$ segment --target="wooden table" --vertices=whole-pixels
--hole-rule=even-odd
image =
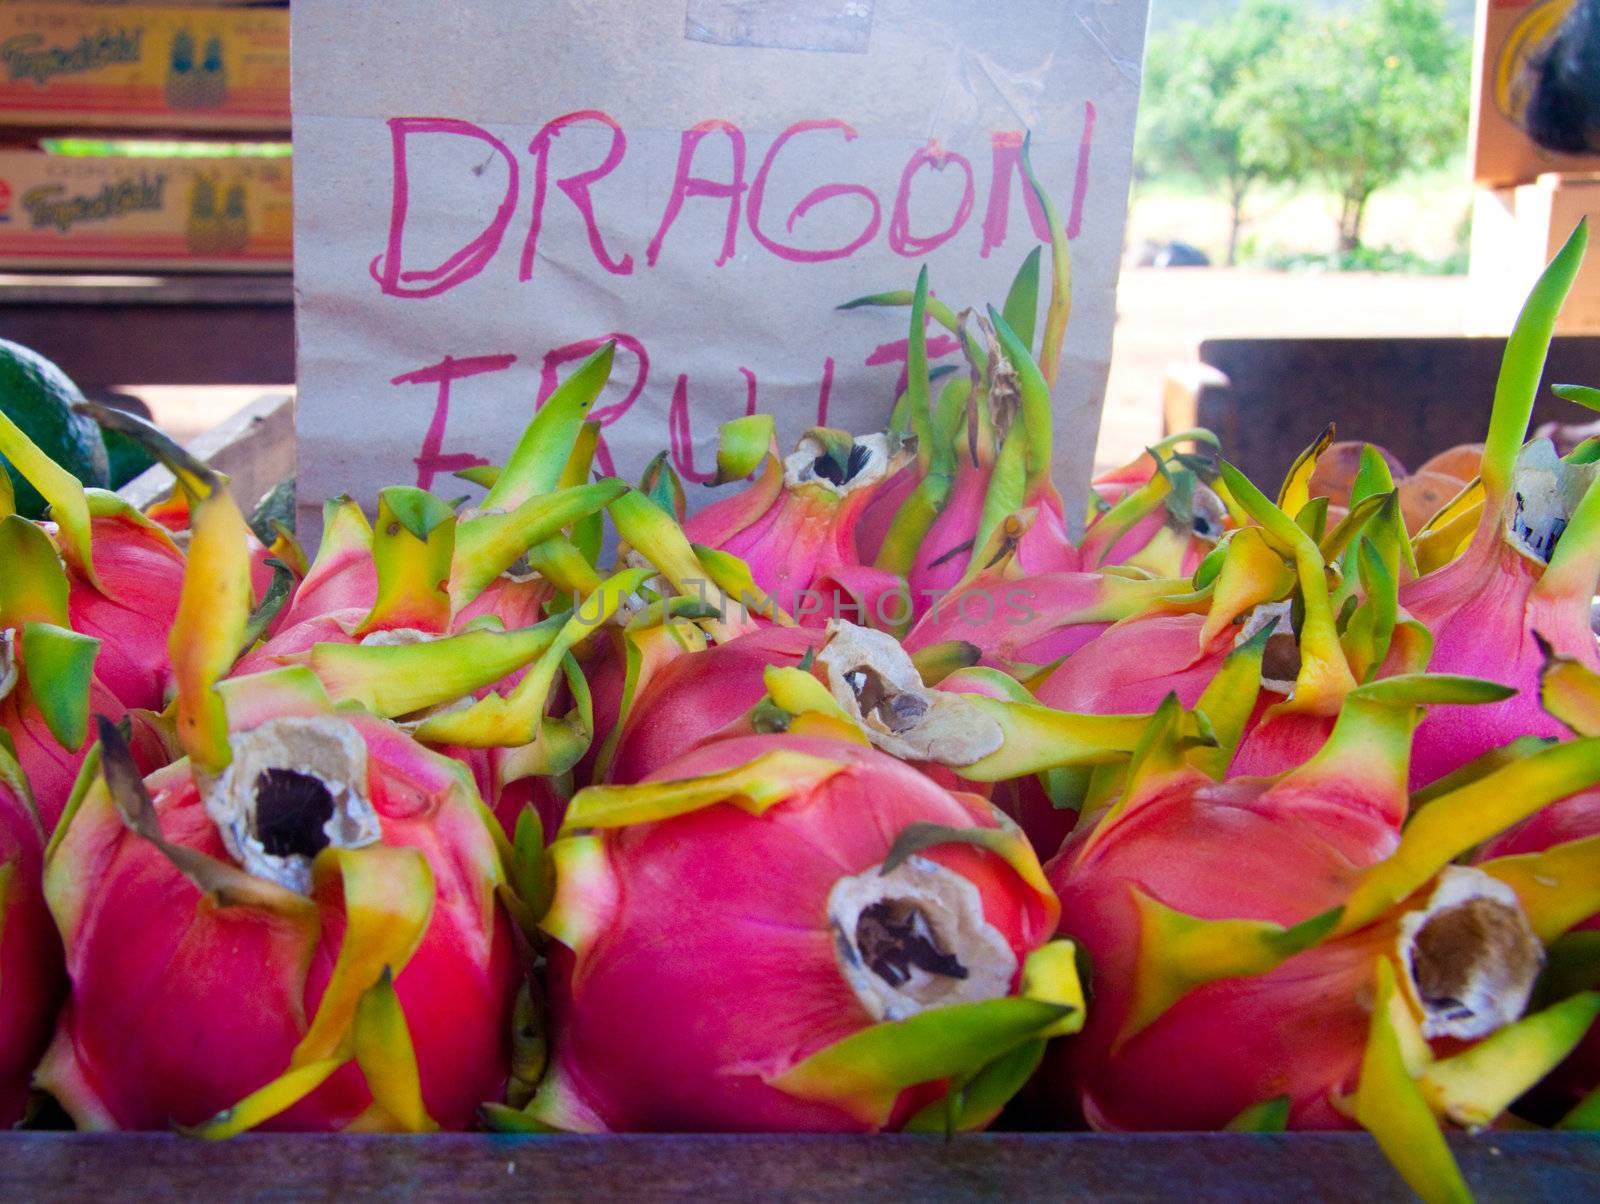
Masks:
[[[985,1134],[956,1138],[727,1136],[535,1137],[476,1135],[334,1137],[253,1135],[216,1145],[163,1134],[0,1134],[0,1200],[363,1200],[570,1200],[689,1198],[695,1200],[1024,1200],[1155,1199],[1179,1201],[1412,1200],[1368,1136],[1357,1134],[1218,1135]],[[1466,1177],[1482,1202],[1600,1199],[1600,1134],[1493,1133],[1452,1139]]]

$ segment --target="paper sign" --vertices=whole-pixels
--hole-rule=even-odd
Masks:
[[[712,473],[718,423],[757,410],[775,415],[785,451],[807,426],[826,424],[864,433],[884,427],[904,371],[907,309],[836,309],[859,295],[910,287],[926,262],[934,292],[957,308],[1001,303],[1017,266],[1047,232],[1017,165],[1023,131],[1032,131],[1031,159],[1072,236],[1074,303],[1056,399],[1056,470],[1068,497],[1081,497],[1091,464],[1110,349],[1147,0],[666,0],[546,0],[538,5],[498,0],[297,0],[292,9],[301,520],[314,530],[323,498],[347,490],[369,505],[381,485],[412,482],[449,496],[476,492],[450,473],[503,458],[538,403],[584,355],[610,337],[619,342],[613,377],[594,414],[605,426],[599,465],[633,481],[661,448],[689,482]],[[934,364],[959,362],[954,341],[929,328]]]

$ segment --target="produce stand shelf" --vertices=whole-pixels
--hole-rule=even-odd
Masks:
[[[109,1201],[160,1198],[205,1200],[592,1199],[682,1196],[700,1199],[1003,1199],[1364,1200],[1412,1200],[1372,1140],[1363,1134],[967,1135],[948,1143],[937,1137],[657,1136],[612,1137],[451,1135],[421,1137],[248,1135],[220,1145],[164,1134],[36,1134],[0,1135],[0,1199]],[[1451,1139],[1457,1157],[1480,1201],[1594,1200],[1600,1193],[1600,1136],[1501,1132]]]
[[[67,277],[18,273],[0,276],[0,336],[23,344],[54,360],[82,387],[152,384],[289,384],[295,379],[292,279],[285,275],[217,277],[194,276],[117,276]]]

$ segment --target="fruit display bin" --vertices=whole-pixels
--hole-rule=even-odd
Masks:
[[[1400,636],[1401,499],[1376,448],[1360,453],[1368,487],[1328,533],[1329,494],[1311,494],[1319,442],[1275,503],[1224,458],[1214,468],[1237,522],[1218,560],[1267,568],[1249,610],[1232,613],[1226,564],[1202,582],[1225,506],[1189,507],[1175,530],[1201,567],[1167,570],[1155,601],[1075,648],[1037,685],[980,665],[997,625],[967,622],[951,670],[928,682],[911,655],[943,616],[931,608],[901,637],[835,617],[819,633],[768,602],[769,625],[732,634],[732,617],[683,588],[738,557],[694,539],[695,520],[645,488],[588,479],[615,340],[597,349],[547,397],[474,508],[400,485],[380,493],[376,522],[347,494],[328,508],[316,561],[278,532],[249,536],[241,506],[294,469],[291,403],[261,402],[184,450],[126,413],[83,402],[75,410],[140,443],[182,481],[183,497],[144,520],[65,480],[13,421],[0,427],[0,447],[50,502],[53,525],[6,516],[15,565],[53,617],[77,594],[95,631],[107,604],[159,618],[152,669],[106,661],[141,707],[107,696],[85,750],[72,786],[39,735],[0,762],[12,809],[28,822],[14,863],[39,881],[6,929],[34,940],[37,989],[14,1032],[54,1035],[11,1092],[21,1115],[29,1082],[93,1132],[56,1132],[47,1106],[31,1131],[0,1134],[0,1199],[640,1198],[774,1199],[1408,1199],[1600,1199],[1592,1081],[1572,1107],[1554,1074],[1593,1029],[1600,991],[1567,988],[1565,974],[1593,969],[1593,945],[1557,946],[1600,907],[1600,836],[1577,836],[1525,855],[1495,843],[1520,820],[1590,802],[1600,773],[1600,682],[1590,608],[1600,563],[1600,483],[1586,458],[1582,500],[1568,511],[1552,446],[1522,447],[1538,376],[1526,328],[1514,336],[1481,452],[1482,516],[1417,578]],[[753,416],[718,465],[735,480],[763,462],[746,527],[776,507],[782,532],[870,465],[888,480],[885,436],[806,435],[791,482],[769,416]],[[1150,623],[1215,581],[1204,617],[1189,615],[1177,672],[1212,658],[1211,678],[1187,709],[1157,663],[1162,698],[1078,714],[1045,692],[1061,669],[1112,686],[1119,639],[1150,659]],[[935,766],[980,787],[1116,754],[1114,788],[1089,781],[1058,836],[933,776]],[[645,680],[622,678],[614,712],[598,707],[601,653],[643,629],[660,648],[683,633],[638,624],[637,605],[661,627],[686,615],[719,637]],[[1536,689],[1443,672],[1378,675],[1395,640],[1429,657],[1531,642],[1542,654]],[[80,634],[63,621],[26,620],[14,677],[46,720],[73,720],[49,658],[66,639],[122,653],[129,642]],[[1248,722],[1264,690],[1307,704],[1330,664],[1344,681],[1311,754]],[[1423,706],[1489,705],[1518,738],[1449,770],[1466,737],[1422,745]],[[689,750],[654,750],[656,690],[684,663],[697,673],[677,708],[709,727]],[[1045,376],[1001,313],[989,309],[998,349],[1035,421],[1049,405]],[[1337,628],[1330,569],[1355,530],[1365,595]],[[424,744],[534,751],[484,779]],[[514,784],[571,773],[596,739],[606,743],[583,788],[529,799]],[[1270,904],[1228,893],[1285,885],[1291,923],[1247,918]],[[293,608],[337,579],[353,600],[295,621]],[[75,543],[150,551],[119,576]],[[1156,1130],[1215,1124],[1223,1132],[1064,1133],[1081,1120]],[[583,740],[540,749],[553,700]],[[1011,549],[971,570],[984,589],[1009,584]],[[626,567],[599,578],[607,506]],[[720,718],[707,700],[749,682],[763,691]],[[534,657],[507,693],[433,710],[506,678]],[[506,612],[454,625],[494,585]],[[1170,447],[1151,450],[1149,471],[1193,472]],[[792,545],[769,546],[741,571],[792,561]],[[76,680],[93,709],[101,671],[91,656]],[[1586,229],[1549,270],[1570,283]],[[920,341],[927,276],[918,278],[908,344]],[[175,518],[191,535],[182,553],[152,521]],[[966,668],[1009,696],[958,692]],[[290,595],[272,547],[304,565]],[[1274,773],[1238,769],[1245,751],[1278,758]],[[1530,329],[1555,306],[1546,287],[1528,305]],[[332,671],[358,645],[368,676]],[[165,490],[146,478],[124,495],[145,504]],[[951,733],[993,727],[985,753]],[[1585,660],[1556,651],[1552,614]],[[1300,632],[1273,632],[1299,597]],[[1187,642],[1215,618],[1218,648]],[[1529,740],[1549,720],[1573,738]],[[1040,463],[1041,498],[1063,512]],[[726,667],[754,650],[757,674]],[[846,543],[855,512],[834,507]]]
[[[249,1134],[220,1143],[167,1133],[0,1133],[0,1200],[145,1200],[159,1193],[204,1200],[497,1199],[697,1196],[707,1199],[1168,1199],[1180,1191],[1191,1200],[1414,1199],[1373,1139],[1364,1133],[980,1133],[955,1136],[645,1135],[578,1136],[458,1133],[423,1136]],[[1481,1201],[1593,1199],[1600,1181],[1600,1134],[1507,1131],[1451,1136],[1450,1147]],[[293,399],[271,394],[190,442],[190,451],[230,474],[244,496],[254,498],[295,469]],[[157,467],[124,488],[124,495],[141,507],[167,495],[171,474]]]
[[[418,1137],[250,1135],[214,1145],[172,1134],[14,1134],[0,1136],[0,1199],[129,1201],[161,1195],[198,1200],[529,1199],[690,1197],[716,1199],[1169,1199],[1181,1194],[1187,1200],[1413,1199],[1365,1134],[982,1134],[954,1138],[688,1135],[583,1137],[461,1134]],[[1498,1132],[1452,1139],[1452,1149],[1480,1200],[1591,1200],[1600,1181],[1600,1136]]]

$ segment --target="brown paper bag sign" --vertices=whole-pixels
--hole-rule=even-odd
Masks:
[[[1146,11],[1146,0],[1013,0],[983,7],[950,0],[550,0],[537,4],[492,0],[297,0],[293,12],[301,520],[314,527],[324,497],[347,490],[369,505],[382,485],[410,482],[450,496],[474,491],[448,474],[502,459],[535,408],[575,364],[607,339],[618,340],[617,366],[593,416],[605,424],[598,464],[631,480],[662,447],[686,481],[710,477],[719,423],[757,410],[775,415],[786,443],[814,424],[871,432],[885,423],[904,374],[907,310],[836,308],[859,295],[910,287],[925,261],[936,293],[958,309],[1001,300],[1022,259],[1048,232],[1019,166],[1022,140],[1072,239],[1074,304],[1056,402],[1056,464],[1066,496],[1081,499],[1092,461],[1110,347]],[[930,328],[932,363],[957,362],[956,342]]]

